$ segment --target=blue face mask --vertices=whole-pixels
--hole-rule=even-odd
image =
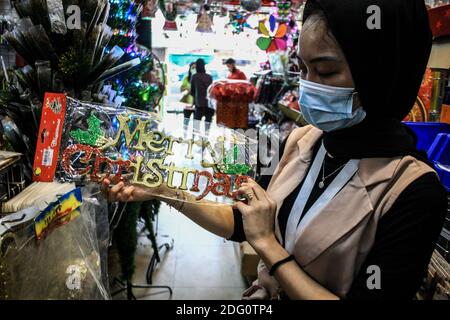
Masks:
[[[359,108],[353,112],[353,98],[356,90],[352,88],[345,88],[329,86],[300,79],[299,102],[301,107],[301,111],[306,121],[312,125],[326,132],[329,132],[346,128],[351,127],[363,121],[367,114],[362,107]]]

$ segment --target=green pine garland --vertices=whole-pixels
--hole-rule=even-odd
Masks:
[[[137,222],[140,212],[141,203],[127,203],[124,214],[123,214],[119,223],[113,235],[113,240],[117,247],[120,259],[123,280],[127,281],[131,281],[135,271],[135,256],[138,238],[137,229]]]
[[[137,221],[140,217],[144,220],[146,229],[149,231],[149,238],[152,243],[154,248],[157,248],[155,232],[153,228],[153,220],[159,211],[161,203],[157,200],[150,200],[152,201],[126,203],[125,211],[113,235],[113,240],[117,247],[120,259],[123,280],[127,281],[131,281],[135,272],[135,256],[138,238],[137,225]]]

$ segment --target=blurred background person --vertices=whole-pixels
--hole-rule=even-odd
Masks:
[[[182,98],[181,98],[180,102],[184,104],[184,108],[183,112],[184,116],[184,124],[185,136],[187,131],[189,124],[191,116],[194,112],[194,98],[191,94],[191,83],[192,77],[196,72],[196,66],[195,62],[191,62],[189,66],[188,74],[183,78],[180,90],[182,94]]]
[[[228,77],[228,79],[233,80],[247,80],[247,78],[245,74],[240,70],[236,67],[236,61],[232,58],[230,58],[226,60],[225,63],[230,73]]]
[[[194,121],[194,126],[195,130],[199,131],[200,122],[205,116],[205,132],[207,136],[209,131],[211,121],[214,114],[215,113],[214,109],[210,108],[208,103],[207,92],[208,87],[212,84],[213,80],[211,75],[206,73],[205,65],[205,61],[200,58],[195,62],[196,68],[196,73],[192,76],[191,81],[191,94],[194,99]]]

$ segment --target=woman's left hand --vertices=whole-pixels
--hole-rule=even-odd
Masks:
[[[249,181],[242,184],[238,191],[239,195],[248,199],[248,203],[246,204],[240,201],[235,203],[234,207],[240,211],[242,215],[244,231],[248,242],[256,249],[260,248],[275,240],[276,242],[274,227],[274,223],[277,206],[275,202],[268,196],[264,189],[257,184],[254,180],[249,179]]]

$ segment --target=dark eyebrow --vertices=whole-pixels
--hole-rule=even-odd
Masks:
[[[324,56],[320,57],[314,58],[310,60],[310,63],[327,62],[327,61],[338,62],[339,60],[339,58],[331,56]]]

